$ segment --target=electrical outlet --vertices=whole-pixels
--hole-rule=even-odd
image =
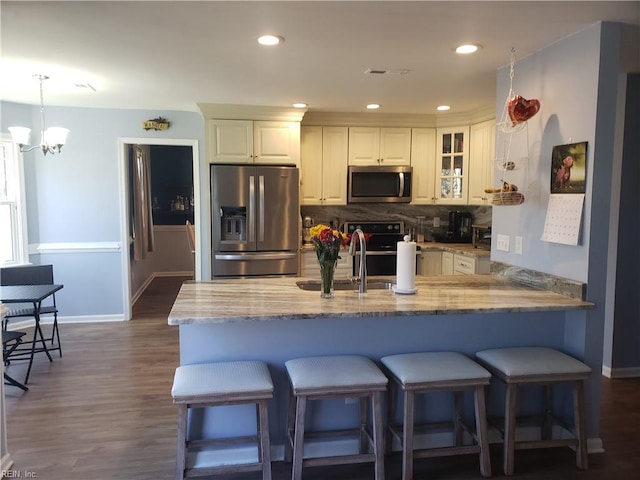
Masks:
[[[509,247],[510,239],[509,235],[498,234],[497,237],[497,244],[496,249],[499,251],[509,252]]]
[[[516,254],[522,255],[523,253],[523,237],[521,236],[516,236],[515,239],[515,245],[514,249]]]

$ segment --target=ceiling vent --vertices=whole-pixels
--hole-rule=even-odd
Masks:
[[[364,74],[369,75],[403,75],[408,74],[410,70],[406,69],[390,70],[384,69],[380,69],[368,68],[364,73]]]

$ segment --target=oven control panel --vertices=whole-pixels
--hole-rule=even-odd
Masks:
[[[345,233],[352,233],[359,228],[365,233],[374,234],[385,234],[398,235],[404,233],[404,226],[403,222],[346,222],[344,225]]]

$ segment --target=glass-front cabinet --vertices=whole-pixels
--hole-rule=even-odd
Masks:
[[[436,181],[436,203],[451,204],[466,204],[468,189],[468,152],[469,126],[437,129],[437,153],[435,177]]]

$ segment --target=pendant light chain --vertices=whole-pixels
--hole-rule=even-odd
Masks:
[[[45,138],[45,115],[43,93],[43,82],[50,77],[43,75],[35,75],[39,79],[40,87],[41,121],[41,144],[43,152],[46,155],[47,152],[45,146],[46,145]]]

